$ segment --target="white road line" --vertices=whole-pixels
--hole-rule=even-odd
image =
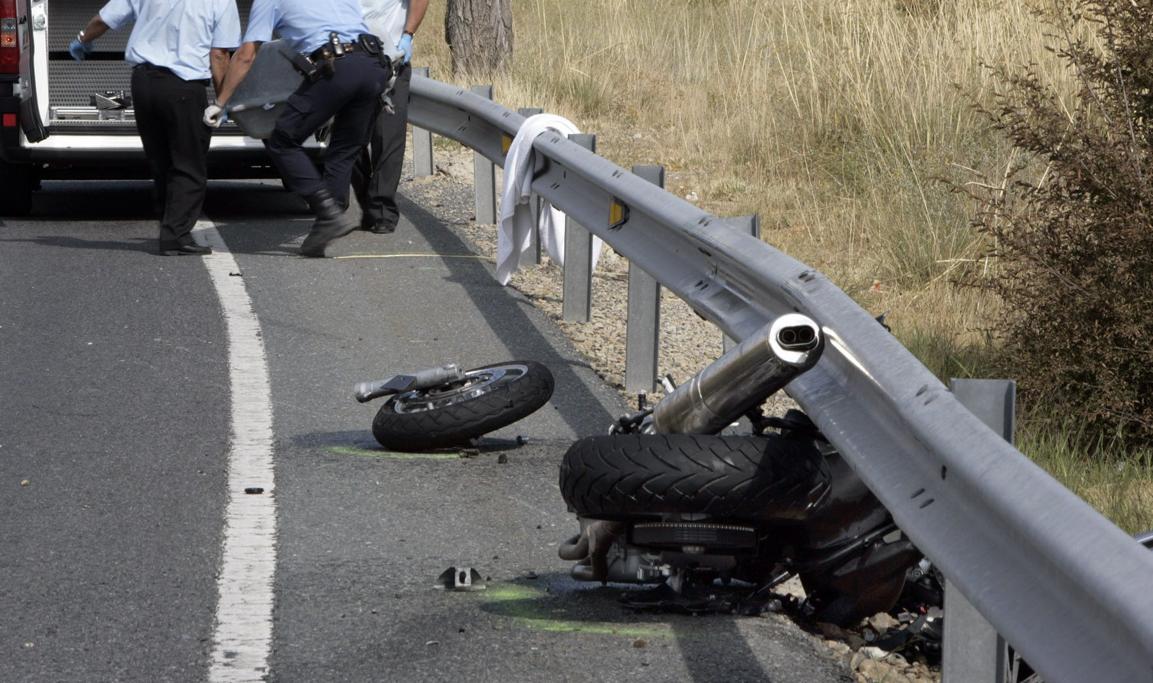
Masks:
[[[199,221],[194,233],[215,252],[203,259],[216,290],[225,317],[228,335],[231,384],[232,441],[228,464],[228,498],[223,535],[222,563],[217,582],[218,597],[209,682],[262,681],[267,676],[272,634],[273,594],[276,559],[276,512],[274,494],[273,436],[269,377],[261,330],[237,263],[211,221]]]

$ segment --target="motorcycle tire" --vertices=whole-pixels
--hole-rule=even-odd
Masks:
[[[823,457],[811,440],[772,435],[760,436],[664,435],[627,434],[589,437],[578,441],[566,452],[560,470],[559,486],[565,501],[576,514],[583,517],[620,520],[659,517],[666,514],[701,514],[731,520],[773,520],[797,516],[827,489],[828,473]]]
[[[415,390],[391,396],[382,406],[373,420],[372,433],[379,443],[386,448],[402,451],[417,451],[465,444],[470,440],[520,420],[543,406],[552,397],[554,379],[547,367],[532,361],[512,361],[468,370],[464,381],[450,383],[430,389]]]

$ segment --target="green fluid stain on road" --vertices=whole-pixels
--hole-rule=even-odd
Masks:
[[[459,460],[461,456],[457,453],[419,453],[397,452],[349,447],[331,447],[327,449],[334,454],[406,461],[444,461]]]
[[[557,633],[582,633],[621,636],[632,638],[662,638],[670,635],[669,627],[663,625],[641,626],[599,621],[576,621],[553,618],[550,603],[555,603],[554,599],[543,591],[531,587],[511,584],[495,585],[490,584],[487,590],[477,595],[491,613],[507,617],[519,625],[537,631]]]

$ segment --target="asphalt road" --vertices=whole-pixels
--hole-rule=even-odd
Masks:
[[[846,671],[786,619],[636,615],[620,609],[620,588],[575,583],[555,547],[577,529],[556,488],[558,460],[574,438],[601,432],[624,407],[541,314],[493,279],[490,265],[474,257],[453,231],[410,200],[403,207],[406,219],[394,236],[354,233],[331,249],[336,255],[364,257],[312,260],[293,255],[310,222],[299,203],[270,183],[214,183],[206,210],[234,257],[261,329],[271,387],[276,514],[274,608],[268,679],[279,681],[566,680],[847,681]],[[217,578],[221,572],[232,406],[228,336],[217,295],[202,258],[154,256],[155,236],[144,182],[49,183],[37,197],[33,217],[0,224],[0,681],[206,680],[216,635]],[[471,366],[527,358],[547,364],[557,380],[553,401],[535,414],[484,439],[479,454],[402,456],[381,450],[369,431],[375,407],[351,400],[353,383],[448,362]],[[467,593],[436,590],[435,579],[448,566],[476,567],[489,589]]]

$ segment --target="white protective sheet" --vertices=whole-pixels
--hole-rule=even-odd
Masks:
[[[543,199],[537,226],[533,226],[533,213],[530,203],[532,178],[537,163],[532,145],[537,136],[551,130],[566,136],[581,132],[570,121],[556,115],[540,114],[528,118],[519,130],[508,151],[504,167],[504,184],[499,219],[496,266],[496,276],[501,285],[506,285],[531,248],[531,235],[534,228],[539,230],[541,246],[557,264],[563,266],[565,218],[563,213]],[[593,236],[592,253],[592,266],[595,270],[603,242],[600,238]]]

